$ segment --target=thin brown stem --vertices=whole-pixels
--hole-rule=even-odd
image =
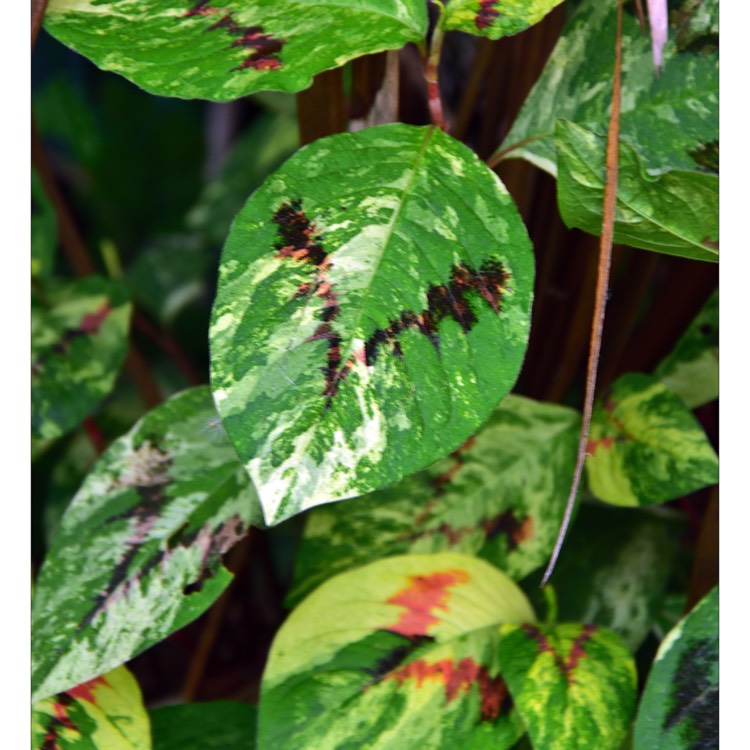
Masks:
[[[523,146],[540,138],[542,136],[530,136],[502,150],[497,152],[487,159],[487,164],[489,168],[494,169],[506,155]]]
[[[582,424],[575,471],[561,526],[552,555],[540,585],[545,585],[554,570],[574,509],[587,449],[597,376],[610,272],[616,207],[619,158],[619,135],[621,88],[622,46],[622,0],[618,4],[612,106],[608,134],[606,157],[606,182],[604,196],[603,218],[594,313],[592,325]]]
[[[32,52],[42,25],[48,2],[48,0],[32,0],[31,17],[31,46]]]
[[[445,131],[446,127],[439,87],[438,70],[444,35],[438,24],[434,29],[427,58],[424,62],[424,76],[427,88],[428,102],[431,120],[434,125]]]

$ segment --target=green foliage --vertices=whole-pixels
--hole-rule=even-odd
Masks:
[[[518,33],[538,22],[551,10],[563,0],[495,0],[495,2],[483,2],[479,0],[450,0],[446,5],[445,12],[441,18],[442,29],[459,31],[489,38],[496,39]]]

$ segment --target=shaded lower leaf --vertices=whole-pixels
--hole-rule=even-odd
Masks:
[[[667,388],[678,395],[693,410],[719,397],[719,295],[717,289],[710,297],[701,311],[692,322],[675,347],[658,366],[654,373]]]
[[[256,746],[256,731],[257,711],[255,706],[237,701],[210,701],[212,702],[190,703],[160,707],[150,711],[153,743],[153,750],[253,750]]]
[[[617,380],[606,397],[595,405],[590,432],[586,465],[589,486],[593,494],[601,500],[619,505],[641,505],[669,501],[718,482],[718,459],[700,425],[681,399],[651,376],[640,374],[627,374]]]
[[[32,308],[32,435],[43,438],[55,438],[76,427],[111,390],[126,355],[131,307],[122,284],[95,276],[86,278],[46,292],[44,302],[38,300]]]
[[[523,594],[505,575],[484,562],[461,554],[394,556],[336,576],[317,589],[294,610],[276,636],[264,674],[259,712],[259,746],[279,749],[361,747],[510,748],[523,732],[510,704],[506,687],[499,673],[496,650],[499,623],[532,621],[535,615]]]
[[[626,734],[634,712],[636,699],[636,671],[632,657],[616,635],[597,626],[573,623],[544,627],[530,624],[502,626],[499,648],[500,667],[517,709],[525,724],[535,750],[558,750],[562,748],[595,748],[599,750],[617,750]]]
[[[32,709],[32,750],[152,750],[149,716],[143,705],[140,689],[135,679],[125,667],[119,667],[109,672],[58,694],[35,703]]]
[[[36,170],[32,168],[31,175],[31,271],[32,279],[44,279],[50,276],[53,269],[54,257],[57,241],[57,220],[54,208],[44,190],[40,179]]]
[[[207,609],[231,580],[231,575],[221,564],[221,556],[261,518],[255,493],[220,425],[207,386],[183,392],[151,411],[103,454],[66,511],[38,579],[33,600],[32,684],[35,700],[56,693],[126,661],[189,622]]]
[[[711,750],[719,747],[718,653],[718,588],[714,588],[666,637],[659,648],[645,687],[635,725],[634,750]]]
[[[574,465],[580,417],[576,410],[510,395],[502,401],[486,425],[460,449],[426,470],[383,490],[340,504],[325,505],[310,512],[297,559],[295,584],[288,601],[297,601],[331,575],[385,556],[406,553],[440,552],[446,550],[480,555],[516,580],[542,564],[552,547],[564,509],[559,500],[567,490]]]
[[[614,242],[663,253],[708,261],[718,261],[718,174],[676,169],[655,176],[647,174],[635,149],[621,142],[618,178],[617,203],[614,232]],[[556,137],[558,168],[557,196],[560,213],[567,226],[580,229],[597,236],[601,233],[605,170],[606,137],[587,130],[571,122],[561,120],[557,122]]]

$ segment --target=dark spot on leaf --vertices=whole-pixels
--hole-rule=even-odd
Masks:
[[[552,647],[544,633],[537,627],[531,624],[524,624],[520,628],[538,643],[539,653],[548,653],[552,655],[555,665],[565,677],[569,685],[574,682],[574,671],[580,660],[586,656],[584,646],[598,630],[598,626],[591,624],[581,626],[581,633],[574,639],[568,659],[564,661],[561,654]]]
[[[514,512],[512,510],[508,510],[490,519],[483,521],[482,525],[488,540],[491,540],[501,534],[506,535],[507,539],[508,550],[513,551],[521,544],[529,539],[533,536],[533,520],[531,516],[526,516],[520,520],[516,519]]]
[[[494,7],[498,4],[498,0],[480,0],[479,4],[480,8],[475,18],[475,24],[477,29],[482,30],[490,27],[496,18],[502,14]]]
[[[39,750],[62,750],[58,741],[61,729],[65,729],[69,732],[75,732],[80,734],[80,730],[70,719],[67,709],[73,703],[73,699],[67,693],[62,693],[51,699],[53,714],[49,719],[44,728],[44,740]]]

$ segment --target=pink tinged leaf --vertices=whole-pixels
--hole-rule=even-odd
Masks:
[[[668,19],[667,10],[667,0],[648,0],[648,12],[651,35],[652,50],[654,65],[656,72],[663,66],[663,49],[667,40]]]

